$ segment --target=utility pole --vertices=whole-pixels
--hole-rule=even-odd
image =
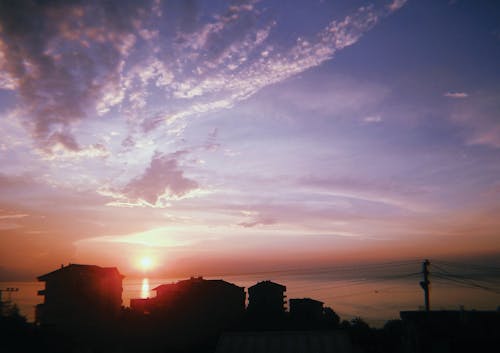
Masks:
[[[429,260],[426,259],[422,264],[422,267],[423,281],[420,282],[420,285],[424,291],[425,308],[426,312],[430,312],[429,295],[429,288],[430,282],[428,278],[429,273],[429,269],[428,268],[430,264]]]

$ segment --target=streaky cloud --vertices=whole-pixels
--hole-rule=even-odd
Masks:
[[[18,91],[27,112],[24,122],[25,127],[45,154],[62,155],[56,150],[66,149],[69,153],[101,157],[103,153],[86,153],[82,150],[96,150],[95,140],[82,145],[77,127],[83,120],[111,115],[130,128],[130,136],[148,134],[162,127],[172,136],[179,136],[188,124],[178,121],[194,116],[229,108],[253,95],[264,87],[280,82],[332,59],[335,53],[355,43],[385,17],[403,6],[406,1],[396,0],[385,6],[366,5],[360,7],[342,19],[334,19],[311,37],[298,35],[295,44],[285,48],[272,39],[273,30],[281,24],[275,19],[264,16],[265,4],[255,1],[246,1],[231,5],[203,19],[195,2],[177,9],[167,2],[110,1],[105,3],[96,1],[42,2],[21,1],[10,3],[3,2],[0,9],[0,88]],[[174,17],[175,11],[180,11],[179,17]]]
[[[469,95],[468,93],[464,92],[457,92],[449,91],[444,94],[445,97],[456,99],[463,99],[468,97]]]

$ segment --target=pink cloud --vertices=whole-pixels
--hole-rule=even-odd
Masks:
[[[447,92],[443,95],[446,97],[456,99],[463,99],[468,97],[469,95],[468,93],[464,92],[455,92],[449,91],[451,92]]]
[[[179,165],[179,159],[188,152],[186,151],[179,151],[169,154],[161,154],[156,152],[152,158],[149,167],[145,170],[143,174],[133,179],[118,192],[130,202],[136,202],[144,201],[150,205],[156,205],[161,199],[182,198],[192,191],[198,189],[199,186],[197,182],[184,176],[184,172]]]
[[[9,214],[0,214],[0,220],[9,219],[18,219],[27,217],[30,215],[23,213],[17,213],[13,214],[7,213]],[[1,213],[1,209],[0,211]]]
[[[388,7],[390,11],[395,11],[399,9],[405,5],[407,1],[408,0],[393,0],[388,6]]]
[[[25,119],[25,125],[39,144],[49,153],[56,143],[70,151],[76,151],[80,148],[75,138],[69,131],[70,126],[87,117],[90,109],[95,105],[110,82],[116,81],[119,74],[120,62],[127,56],[133,43],[133,20],[140,16],[139,11],[143,5],[135,2],[108,3],[104,6],[95,6],[92,1],[83,5],[72,2],[26,2],[22,1],[3,6],[0,15],[0,67],[2,86],[12,87],[14,81],[29,117]]]
[[[451,116],[451,121],[459,126],[463,127],[463,134],[467,144],[484,145],[496,148],[500,148],[500,137],[499,106],[498,94],[492,94],[490,95],[478,96],[472,97],[466,100],[460,100],[453,108]]]
[[[165,124],[172,135],[179,135],[186,125],[168,126],[176,120],[231,107],[269,85],[279,82],[331,59],[336,52],[355,43],[384,17],[404,5],[405,1],[396,0],[388,7],[362,6],[341,20],[333,20],[309,38],[298,36],[296,42],[287,48],[279,48],[267,42],[278,22],[264,18],[256,1],[248,1],[238,5],[230,4],[221,12],[201,21],[196,3],[189,3],[174,11],[162,11],[171,5],[158,3],[130,1],[88,2],[20,2],[6,8],[0,15],[0,87],[17,89],[27,112],[24,122],[26,128],[46,153],[52,153],[56,145],[71,152],[83,149],[75,128],[82,120],[110,113],[116,108],[125,116],[130,128],[147,134]],[[148,111],[151,101],[160,92],[173,103]],[[164,14],[172,24],[160,19]]]
[[[276,219],[272,217],[265,216],[258,214],[257,216],[253,217],[254,218],[248,221],[238,223],[238,226],[239,225],[245,228],[249,228],[261,225],[272,225],[277,223]]]
[[[8,175],[1,173],[0,174],[0,189],[10,189],[19,187],[23,187],[30,184],[32,181],[32,179],[28,177],[24,176],[18,176]]]
[[[220,148],[221,144],[217,142],[218,133],[218,129],[216,128],[214,128],[212,132],[209,134],[204,146],[205,149],[209,151],[215,152],[216,151]]]

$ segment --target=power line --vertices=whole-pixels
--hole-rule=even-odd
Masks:
[[[496,290],[496,289],[481,285],[474,282],[465,280],[461,280],[448,276],[445,274],[437,273],[433,273],[433,276],[435,276],[442,279],[461,284],[472,288],[472,287],[485,290],[488,291],[498,294],[500,294],[500,290]]]
[[[457,268],[460,268],[475,271],[480,270],[487,271],[491,271],[500,274],[500,267],[496,266],[481,265],[477,264],[469,263],[463,263],[446,261],[438,260],[440,261],[433,260],[433,263],[436,263]]]
[[[447,279],[443,279],[439,277],[433,278],[433,280],[436,283],[442,283],[447,285],[448,286],[452,285],[452,283],[451,285]],[[457,283],[455,281],[454,285],[458,287],[470,289],[472,288],[468,285]]]
[[[337,285],[330,285],[317,287],[314,285],[307,285],[295,287],[290,287],[295,291],[299,290],[299,292],[304,290],[311,291],[315,291],[325,289],[332,289],[348,287],[364,284],[368,281],[364,280],[349,280],[347,281],[337,281],[340,282],[348,282],[341,285],[335,284]]]
[[[264,275],[288,275],[307,274],[311,272],[315,274],[320,274],[333,272],[336,273],[343,273],[352,271],[367,270],[381,270],[388,267],[398,267],[411,265],[417,263],[416,260],[408,260],[404,261],[400,261],[377,263],[357,265],[345,266],[312,267],[308,268],[293,268],[278,270],[261,271],[237,273],[226,273],[211,275],[210,277],[222,276],[233,277],[247,276]]]
[[[444,273],[440,275],[445,276],[466,282],[474,286],[481,286],[488,287],[486,286],[475,283],[477,282],[481,282],[486,283],[491,285],[494,281],[491,281],[491,279],[488,275],[484,275],[490,279],[490,280],[479,279],[476,277],[473,278],[472,276],[454,274],[439,266],[435,265],[433,266]],[[438,274],[441,272],[437,272]]]
[[[416,273],[411,273],[407,274],[397,275],[382,277],[376,277],[372,279],[366,279],[368,278],[346,281],[350,283],[331,285],[317,287],[313,285],[308,285],[296,287],[293,287],[293,291],[297,291],[299,288],[298,292],[310,291],[314,291],[328,289],[333,289],[342,288],[360,285],[368,283],[383,281],[391,281],[408,278],[414,277],[420,274],[419,272],[414,272]],[[343,281],[337,281],[340,282],[345,282]]]
[[[323,300],[330,299],[338,299],[343,298],[356,296],[364,294],[374,293],[377,294],[381,292],[400,287],[401,286],[392,286],[387,288],[381,289],[374,289],[363,291],[353,293],[337,296],[328,296],[318,297],[321,299],[325,299]]]

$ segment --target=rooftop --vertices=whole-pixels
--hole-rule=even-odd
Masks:
[[[181,280],[175,283],[165,284],[160,285],[154,288],[155,291],[168,288],[180,288],[187,287],[198,284],[214,287],[239,288],[243,288],[236,285],[232,283],[225,281],[221,279],[212,279],[208,280],[201,277],[192,277],[186,280]]]
[[[46,281],[51,278],[59,276],[63,274],[70,273],[91,273],[105,275],[115,275],[124,278],[124,276],[120,274],[116,267],[102,267],[94,265],[76,264],[70,264],[66,266],[63,265],[58,269],[43,275],[37,277],[38,281]]]
[[[266,281],[262,281],[250,287],[249,286],[249,290],[256,288],[274,288],[279,289],[283,291],[286,291],[286,286],[267,280]]]

